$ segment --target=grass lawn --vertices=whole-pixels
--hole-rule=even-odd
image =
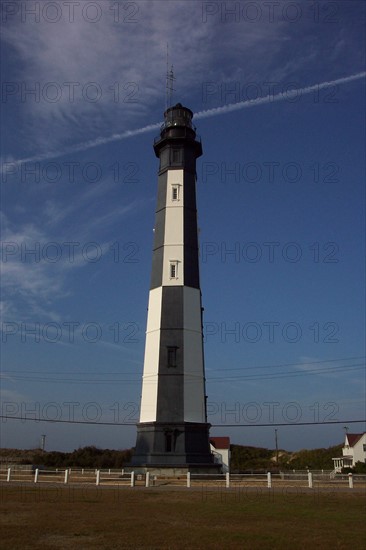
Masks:
[[[32,485],[22,486],[2,484],[0,488],[0,542],[2,550],[71,548],[100,549],[163,549],[274,549],[365,549],[366,543],[365,510],[366,501],[365,494],[358,492],[335,491],[331,493],[314,491],[288,493],[265,490],[258,492],[218,489],[176,490],[168,489],[72,487]]]

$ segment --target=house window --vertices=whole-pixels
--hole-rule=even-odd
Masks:
[[[177,349],[179,349],[175,346],[168,346],[167,349],[167,364],[168,368],[175,368],[177,365]]]
[[[169,268],[170,270],[170,278],[173,279],[177,279],[178,277],[178,262],[176,261],[171,261],[170,264]]]
[[[363,444],[363,451],[366,452],[366,444]]]

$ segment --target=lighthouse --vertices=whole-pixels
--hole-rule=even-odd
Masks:
[[[215,468],[209,445],[209,425],[207,420],[202,323],[202,307],[200,283],[196,195],[196,159],[202,155],[202,146],[192,123],[193,112],[179,103],[165,110],[160,136],[154,140],[154,151],[159,160],[158,183],[151,280],[149,298],[141,402],[135,452],[131,465],[143,468],[184,468],[190,470],[201,470]]]

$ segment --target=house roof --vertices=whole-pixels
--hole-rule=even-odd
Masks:
[[[230,438],[225,436],[223,437],[211,437],[209,441],[216,449],[229,449],[230,447]]]
[[[363,433],[359,434],[351,434],[347,433],[346,436],[346,438],[348,441],[349,446],[352,447],[355,445],[364,434]]]

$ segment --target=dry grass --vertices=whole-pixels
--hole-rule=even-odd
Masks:
[[[222,488],[200,489],[195,490],[166,488],[106,488],[46,485],[10,485],[1,484],[1,548],[10,550],[25,549],[126,549],[162,550],[173,549],[283,549],[308,549],[351,548],[355,550],[365,548],[365,495],[359,492],[331,492],[311,491],[288,493],[274,491],[226,490]]]

